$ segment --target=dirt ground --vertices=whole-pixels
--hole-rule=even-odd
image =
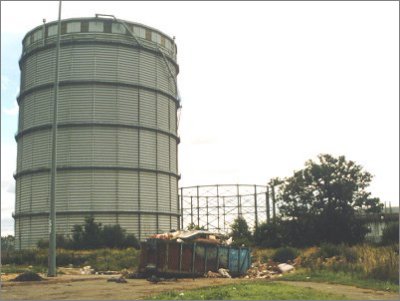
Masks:
[[[52,278],[47,281],[18,283],[14,282],[3,282],[1,289],[2,300],[64,300],[68,299],[79,300],[129,300],[144,299],[162,292],[173,290],[183,290],[238,282],[241,279],[211,279],[207,278],[187,279],[179,279],[176,281],[171,281],[152,284],[144,279],[127,279],[128,283],[124,283],[106,282],[111,276],[100,275],[92,276],[75,276],[71,275],[65,276],[63,275],[56,278]]]
[[[223,279],[219,278],[215,279],[206,278],[188,279],[180,279],[176,281],[163,282],[156,284],[152,284],[144,279],[127,279],[128,283],[124,283],[106,282],[112,276],[102,275],[61,275],[54,278],[46,278],[48,281],[34,282],[25,282],[19,283],[6,281],[2,281],[1,288],[1,300],[64,300],[68,299],[77,300],[126,300],[145,299],[162,292],[173,290],[184,290],[203,287],[234,283],[241,281],[253,281],[244,279]],[[349,299],[368,300],[398,300],[399,295],[391,293],[370,290],[341,285],[335,285],[323,283],[299,282],[285,281],[285,284],[304,287],[310,287],[317,290],[345,294]]]

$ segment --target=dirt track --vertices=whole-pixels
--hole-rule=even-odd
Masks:
[[[111,276],[105,276],[95,279],[89,277],[70,277],[66,278],[61,276],[56,279],[50,279],[49,281],[16,283],[8,282],[2,283],[1,294],[3,300],[63,300],[67,299],[80,300],[131,300],[148,298],[152,295],[155,295],[165,291],[176,290],[184,290],[208,286],[234,283],[240,281],[240,279],[215,279],[199,278],[194,280],[190,279],[181,279],[171,282],[163,282],[156,284],[152,284],[143,279],[127,279],[128,283],[123,284],[105,281]]]
[[[38,282],[25,282],[21,283],[7,282],[2,282],[1,293],[1,300],[64,300],[68,299],[79,300],[127,300],[144,299],[162,292],[173,290],[186,290],[195,288],[233,283],[240,281],[251,281],[253,280],[235,279],[215,279],[199,278],[194,280],[190,279],[181,279],[177,281],[152,284],[143,279],[127,279],[128,283],[122,284],[105,281],[112,276],[69,276],[63,275],[56,278],[52,278],[46,281]],[[397,300],[399,296],[393,293],[381,292],[348,286],[322,283],[300,282],[285,281],[285,284],[304,287],[310,287],[317,290],[328,292],[345,294],[349,299],[368,300]]]

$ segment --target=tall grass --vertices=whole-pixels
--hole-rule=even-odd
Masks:
[[[304,250],[301,255],[297,260],[298,264],[314,272],[324,270],[336,272],[344,272],[363,279],[374,279],[398,284],[399,280],[399,249],[397,245],[383,247],[383,246],[378,247],[364,244],[350,247],[343,245],[336,246],[332,245],[323,245],[319,248],[314,247]]]

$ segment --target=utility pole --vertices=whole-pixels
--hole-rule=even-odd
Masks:
[[[60,47],[61,25],[61,14],[62,0],[59,1],[58,24],[58,29],[56,49],[56,57],[54,91],[53,113],[52,134],[52,154],[51,177],[51,189],[50,202],[49,225],[50,230],[49,237],[49,250],[48,273],[48,277],[55,277],[57,273],[56,272],[56,205],[56,193],[57,153],[57,124],[58,102],[59,73],[59,57]]]

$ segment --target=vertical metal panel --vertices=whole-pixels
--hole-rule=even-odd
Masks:
[[[94,110],[93,93],[93,88],[85,86],[76,86],[74,87],[61,87],[59,90],[59,122],[85,122],[89,121],[93,119]]]
[[[93,132],[92,136],[93,142],[93,165],[105,166],[109,166],[113,167],[117,166],[117,135],[116,137],[117,132],[117,128],[105,128],[97,127],[93,128]]]
[[[30,169],[32,168],[33,160],[32,156],[33,152],[34,135],[30,133],[25,135],[20,143],[22,144],[22,170]]]
[[[92,172],[88,171],[72,171],[68,172],[64,171],[60,171],[58,174],[58,178],[57,180],[59,185],[64,182],[68,186],[67,190],[68,196],[67,194],[68,209],[72,211],[88,211],[92,209],[93,188],[92,183],[93,181]]]
[[[134,171],[120,171],[118,181],[117,183],[119,206],[118,205],[119,210],[138,210],[138,201],[139,197],[138,192],[138,172]]]
[[[19,212],[25,212],[29,210],[30,209],[31,195],[32,195],[31,192],[32,185],[31,184],[31,176],[29,175],[27,176],[25,176],[20,179],[21,183],[21,195],[20,204],[19,209],[18,207]]]
[[[50,136],[51,132],[48,130],[42,130],[44,131],[39,131],[34,135],[32,135],[33,139],[34,139],[32,153],[33,153],[32,168],[49,167],[50,167],[50,157],[51,159],[50,152],[50,142],[51,144]],[[28,153],[27,156],[28,156],[32,155]]]
[[[156,216],[154,215],[146,214],[142,214],[141,217],[141,237],[147,237],[153,234],[155,234],[154,233],[156,226]]]
[[[39,52],[36,57],[37,59],[37,64],[34,76],[35,76],[36,80],[38,84],[43,84],[52,82],[54,80],[55,64],[55,56],[52,49],[46,49],[46,50]],[[70,57],[65,54],[60,58],[64,59],[64,61],[66,57]],[[67,64],[64,62],[61,63],[67,67]],[[61,69],[65,71],[66,68]],[[28,65],[27,68],[29,68]]]
[[[116,179],[117,171],[97,171],[92,174],[93,179],[92,188],[92,200],[94,207],[92,210],[106,211],[109,210],[116,210],[115,194],[116,190]]]
[[[154,188],[154,184],[156,181],[156,174],[152,173],[144,172],[140,172],[140,185],[141,183],[140,192],[140,204],[141,210],[148,211],[156,211],[156,191]],[[145,220],[148,216],[147,215],[143,217]],[[154,222],[153,227],[155,224]]]
[[[128,233],[138,233],[137,220],[137,215],[135,214],[129,215],[131,216],[121,215],[119,218],[119,224],[120,224],[122,228],[126,229]]]
[[[30,94],[25,97],[23,104],[22,104],[24,108],[22,117],[23,119],[22,126],[23,124],[23,129],[29,128],[34,126],[35,110],[35,96],[34,94]]]
[[[73,47],[71,54],[72,58],[72,67],[71,76],[76,80],[82,80],[94,78],[94,76],[96,69],[94,67],[97,62],[95,52],[95,48],[91,47],[87,47],[86,45],[77,45]],[[61,64],[60,69],[62,70],[64,66]],[[60,77],[60,80],[64,80],[64,78]],[[64,49],[63,47],[61,53]]]
[[[97,122],[109,122],[114,123],[118,122],[117,117],[117,105],[118,107],[117,91],[116,87],[107,87],[99,85],[94,86],[94,120]]]
[[[118,161],[118,166],[133,167],[137,167],[138,157],[139,152],[138,147],[138,130],[129,128],[119,128],[118,131],[118,155],[117,153]]]
[[[174,177],[170,177],[170,189],[171,193],[170,198],[170,204],[172,212],[178,212],[177,203],[177,197],[178,193],[177,189],[177,179]]]
[[[156,167],[156,133],[147,131],[141,131],[140,134],[140,139],[139,143],[140,147],[140,167],[144,168],[155,169]]]
[[[158,164],[157,169],[165,171],[169,171],[169,163],[170,159],[169,152],[169,140],[170,138],[164,134],[157,134],[157,162]]]
[[[170,176],[168,175],[162,174],[158,174],[158,196],[159,210],[162,212],[169,212],[170,200],[169,194],[170,188]]]
[[[155,73],[156,67],[155,60],[155,56],[149,53],[143,52],[143,50],[140,54],[139,73],[140,71],[140,80],[139,84],[146,86],[152,87],[156,87],[156,78]]]
[[[165,131],[169,131],[169,119],[168,121],[169,115],[169,107],[168,105],[171,100],[169,100],[166,96],[162,95],[157,95],[157,124],[158,128]]]
[[[137,89],[127,88],[123,87],[119,87],[117,93],[118,97],[118,101],[117,112],[119,122],[126,124],[131,124],[138,125],[138,118],[139,114],[138,109],[138,96]]]
[[[45,124],[49,124],[51,119],[50,103],[52,95],[52,91],[51,89],[48,89],[44,90],[38,91],[33,94],[35,98],[35,102],[34,103],[35,107],[34,112],[34,126],[44,125]]]
[[[159,228],[160,226],[159,232],[170,230],[170,217],[168,216],[163,215],[159,215]]]
[[[117,80],[117,53],[114,47],[108,46],[96,47],[94,52],[95,62],[94,68],[95,74],[95,79],[102,80]]]
[[[156,93],[148,91],[142,90],[140,92],[140,124],[148,127],[155,128],[156,124],[156,105],[155,94]]]
[[[175,140],[172,138],[170,138],[170,167],[172,172],[177,173],[177,147],[176,140]]]
[[[24,72],[24,80],[23,84],[22,89],[27,89],[31,87],[35,84],[36,78],[36,64],[37,56],[29,56],[23,64],[23,67],[21,71]]]
[[[63,166],[67,165],[74,166],[80,166],[92,161],[92,154],[93,146],[92,142],[93,138],[92,134],[92,128],[88,127],[82,128],[60,128],[58,136],[58,142],[62,148],[60,147],[58,148],[59,160],[59,165]]]
[[[176,133],[177,129],[177,108],[175,103],[171,101],[170,102],[170,115],[169,113],[170,119],[170,131],[174,133]]]
[[[59,68],[59,78],[63,80],[72,80],[74,79],[72,75],[73,64],[74,52],[73,54],[74,48],[74,46],[70,46],[68,47],[64,47],[62,51],[59,55],[59,66],[61,66],[61,68]],[[54,80],[52,76],[54,73],[53,69],[49,69],[48,71],[48,75],[46,76],[50,76],[49,82],[53,81]],[[51,67],[54,68],[55,64],[54,59],[54,55],[51,51],[52,58],[52,62]]]

